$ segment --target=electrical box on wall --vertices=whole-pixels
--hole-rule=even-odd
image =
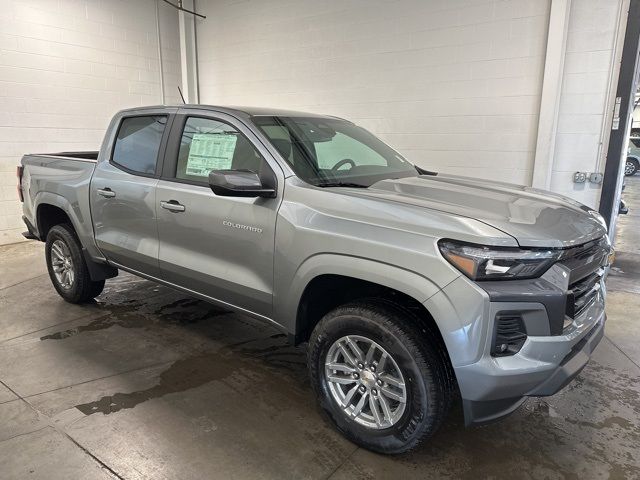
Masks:
[[[603,174],[596,172],[592,173],[590,173],[589,178],[589,182],[592,183],[597,184],[601,184],[603,180]]]
[[[603,180],[603,174],[598,172],[589,173],[587,172],[575,172],[573,175],[573,183],[582,183],[589,182],[595,184],[601,184]]]
[[[585,183],[587,179],[587,173],[585,172],[575,172],[573,178],[573,182],[576,183]]]

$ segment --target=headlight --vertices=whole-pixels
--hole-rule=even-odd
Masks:
[[[560,258],[561,254],[560,250],[507,248],[472,245],[449,240],[441,240],[439,244],[440,251],[450,263],[472,280],[494,280],[535,278],[540,276],[554,263]]]

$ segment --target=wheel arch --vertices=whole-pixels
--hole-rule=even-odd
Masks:
[[[369,301],[373,298],[379,299],[382,305],[388,301],[389,307],[407,311],[408,321],[419,322],[416,326],[425,336],[429,336],[438,346],[438,354],[442,360],[447,373],[448,388],[459,393],[455,371],[449,352],[448,343],[438,322],[425,305],[425,301],[441,290],[435,283],[415,273],[404,270],[394,266],[363,259],[354,262],[348,258],[335,258],[341,265],[331,262],[332,255],[323,255],[313,261],[323,268],[308,268],[309,273],[316,272],[305,282],[300,282],[301,293],[292,297],[298,298],[295,311],[295,332],[292,339],[295,344],[308,341],[314,328],[324,315],[339,306],[359,300]]]
[[[47,203],[43,203],[38,206],[36,213],[36,222],[39,239],[45,242],[48,232],[55,226],[64,223],[69,224],[76,230],[71,219],[65,210],[59,206],[54,205]]]
[[[440,287],[434,282],[416,273],[388,264],[358,257],[333,254],[319,254],[308,259],[299,268],[290,287],[286,289],[288,301],[284,312],[280,312],[286,320],[286,324],[297,344],[308,340],[310,333],[324,314],[339,305],[365,297],[379,297],[391,299],[397,303],[411,306],[435,324],[435,320],[423,304],[426,300],[439,291]]]
[[[49,192],[40,192],[36,198],[35,219],[39,238],[43,241],[45,241],[49,230],[54,226],[61,223],[69,223],[78,234],[78,225],[79,221],[72,208],[70,203],[64,196]]]
[[[80,243],[81,250],[92,280],[97,281],[115,277],[118,273],[117,269],[108,265],[101,261],[95,261],[87,248],[87,245],[93,245],[91,236],[86,234],[86,227],[83,227],[82,221],[77,215],[68,200],[62,196],[48,192],[44,192],[38,196],[36,204],[35,213],[36,227],[38,232],[38,236],[41,241],[46,241],[47,235],[51,228],[60,224],[69,224],[73,229]],[[89,227],[92,230],[91,224]]]

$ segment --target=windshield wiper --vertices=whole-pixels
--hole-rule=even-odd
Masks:
[[[362,188],[369,188],[367,187],[369,186],[351,182],[323,182],[325,183],[320,183],[316,185],[319,187],[341,187]]]

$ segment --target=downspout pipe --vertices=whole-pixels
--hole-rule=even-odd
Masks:
[[[165,105],[166,101],[164,78],[164,70],[162,52],[161,34],[160,25],[159,0],[156,0],[155,4],[156,22],[157,42],[158,48],[159,70],[159,77],[161,96],[161,104]]]

